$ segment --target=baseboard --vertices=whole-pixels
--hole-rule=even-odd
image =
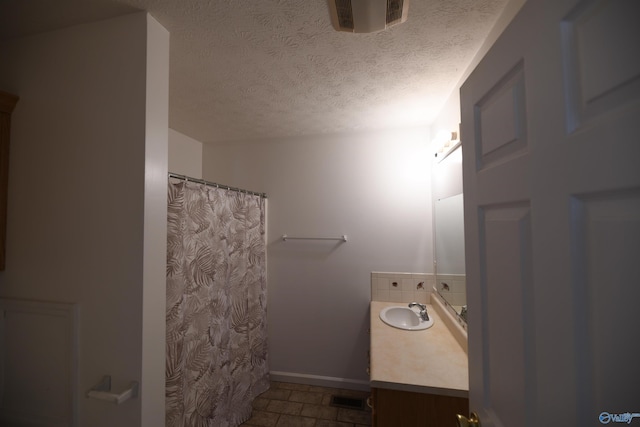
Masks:
[[[319,386],[333,388],[365,391],[370,391],[370,385],[369,381],[332,377],[287,372],[277,371],[270,371],[270,379],[273,381]]]

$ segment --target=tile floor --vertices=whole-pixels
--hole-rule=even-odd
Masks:
[[[253,404],[253,416],[239,427],[257,426],[264,427],[362,427],[371,425],[371,410],[365,405],[364,410],[343,408],[330,405],[332,395],[361,398],[365,400],[370,394],[369,392],[357,391],[271,381],[271,388],[256,398]]]

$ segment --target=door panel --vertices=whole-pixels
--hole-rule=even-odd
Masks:
[[[559,426],[600,425],[599,415],[640,411],[636,394],[640,386],[640,369],[634,361],[640,351],[635,310],[640,297],[640,176],[640,31],[636,23],[640,10],[637,0],[534,0],[527,2],[461,88],[462,139],[465,204],[465,236],[469,329],[470,410],[479,413],[483,426]]]
[[[638,301],[640,291],[637,285],[640,274],[639,254],[640,250],[640,189],[631,191],[611,192],[575,197],[572,201],[572,216],[575,220],[572,236],[574,300],[578,303],[576,307],[577,326],[576,335],[576,346],[578,377],[580,381],[578,405],[586,410],[583,416],[586,421],[597,419],[602,407],[611,413],[637,412],[638,400],[637,391],[624,395],[611,391],[628,387],[627,383],[638,385],[640,374],[637,351],[629,351],[627,343],[638,332],[629,330],[638,325],[637,310],[630,304],[620,303],[627,300]]]
[[[475,129],[477,145],[477,160],[478,169],[482,170],[509,160],[525,152],[527,148],[526,135],[526,122],[523,65],[521,61],[504,76],[502,80],[477,102],[475,109]]]
[[[525,396],[525,357],[524,325],[529,324],[524,317],[525,290],[530,286],[530,210],[527,202],[519,204],[482,207],[479,217],[481,222],[480,241],[481,264],[483,268],[481,282],[484,303],[483,330],[488,331],[488,339],[484,341],[483,349],[485,364],[484,396],[485,404],[495,410],[494,416],[497,424],[508,425],[507,419],[517,425],[524,425],[525,410],[523,406],[527,398],[513,400],[513,396]],[[501,351],[506,343],[511,351]],[[521,320],[514,323],[513,319]]]
[[[563,32],[562,44],[565,61],[565,82],[567,89],[568,131],[572,132],[582,124],[617,107],[638,99],[640,92],[640,66],[637,60],[638,53],[636,44],[630,41],[640,40],[640,28],[637,24],[638,13],[636,0],[613,1],[581,1],[561,23]]]

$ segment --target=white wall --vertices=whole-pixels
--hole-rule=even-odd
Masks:
[[[172,129],[169,129],[169,170],[170,172],[194,178],[202,178],[202,167],[203,145],[202,143],[190,137]]]
[[[271,370],[295,379],[345,381],[351,385],[368,384],[367,363],[371,271],[431,272],[432,255],[429,138],[426,128],[365,134],[335,135],[204,146],[203,174],[206,179],[268,194],[268,308],[270,364]],[[281,241],[280,236],[285,233],[291,236],[331,237],[346,234],[349,242],[323,241]]]
[[[0,87],[21,97],[13,115],[9,185],[6,271],[0,273],[0,295],[4,297],[79,303],[79,426],[164,426],[164,301],[164,295],[165,245],[149,246],[166,241],[166,215],[168,34],[143,12],[133,15],[52,32],[0,45]],[[84,393],[105,374],[113,375],[113,389],[123,389],[132,380],[142,381],[142,396],[120,405],[84,398]],[[153,293],[162,298],[146,300]]]
[[[165,423],[165,393],[166,287],[167,198],[169,90],[169,32],[147,13],[146,98],[144,173],[144,237],[142,321],[142,343],[141,426],[163,427]]]

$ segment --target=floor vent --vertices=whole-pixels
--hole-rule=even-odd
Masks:
[[[336,407],[352,409],[360,410],[364,410],[365,406],[364,399],[360,398],[332,395],[331,398],[330,405]]]

